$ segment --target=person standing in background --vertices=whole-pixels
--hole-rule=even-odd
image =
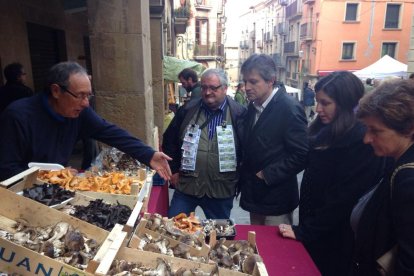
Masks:
[[[245,91],[245,85],[243,83],[239,83],[237,86],[237,89],[234,97],[235,101],[244,106],[246,106],[248,102],[247,101]]]
[[[30,88],[25,85],[26,78],[26,74],[24,70],[23,65],[17,62],[9,64],[5,67],[4,71],[4,75],[7,81],[5,85],[0,88],[0,113],[11,103],[19,99],[32,96],[34,93]]]
[[[309,87],[309,83],[305,81],[304,86],[304,105],[306,117],[308,121],[312,121],[315,114],[315,92]]]
[[[190,99],[200,98],[201,96],[201,87],[199,81],[198,83],[198,78],[197,73],[193,70],[189,68],[185,68],[179,73],[178,77],[183,87],[186,89],[187,93],[191,93]]]
[[[253,54],[242,64],[241,71],[249,104],[247,113],[243,125],[244,133],[242,141],[242,147],[243,153],[239,184],[241,196],[240,201],[241,208],[250,212],[250,218],[251,224],[262,225],[277,225],[281,223],[292,223],[292,212],[298,205],[299,199],[297,175],[304,168],[308,151],[307,124],[304,111],[299,102],[288,94],[283,86],[278,86],[276,81],[276,64],[269,55],[261,54]]]

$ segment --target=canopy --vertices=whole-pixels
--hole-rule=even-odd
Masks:
[[[300,101],[301,99],[301,90],[297,88],[292,87],[287,85],[284,85],[285,88],[287,93],[293,96],[298,100]]]
[[[363,79],[371,78],[376,79],[382,79],[395,76],[396,77],[406,77],[407,73],[407,65],[398,61],[391,57],[386,55],[380,59],[367,67],[357,71],[353,72],[358,78]]]
[[[287,85],[284,85],[285,88],[287,93],[300,93],[300,89],[295,88]]]
[[[182,70],[186,68],[190,68],[197,72],[198,75],[202,75],[200,74],[206,69],[205,66],[199,63],[193,61],[183,60],[174,57],[168,56],[164,56],[163,61],[163,67],[164,71],[163,76],[165,80],[173,81],[175,82],[179,82],[178,75]]]

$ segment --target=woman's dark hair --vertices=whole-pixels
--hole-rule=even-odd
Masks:
[[[362,98],[356,115],[360,119],[368,117],[373,117],[380,120],[386,127],[402,135],[409,135],[414,128],[414,82],[411,80],[401,80],[397,79],[395,80],[383,81],[373,92],[368,94]]]
[[[356,121],[355,110],[361,97],[364,95],[364,87],[362,82],[354,74],[347,71],[336,71],[324,77],[317,82],[315,86],[315,92],[316,94],[322,91],[334,101],[336,105],[336,113],[330,125],[330,132],[323,146],[328,147],[338,140],[349,130],[355,125]],[[318,134],[321,129],[325,126],[318,116],[311,124],[309,128],[309,134],[312,136]]]
[[[244,83],[240,83],[242,82],[238,83],[236,90],[237,91],[239,91],[244,85]]]
[[[81,74],[88,75],[86,69],[82,67],[82,66],[75,62],[69,61],[65,62],[61,62],[55,65],[50,68],[48,73],[45,88],[45,93],[47,94],[51,94],[50,87],[53,84],[58,84],[67,88],[69,87],[69,79],[71,75],[80,73]]]

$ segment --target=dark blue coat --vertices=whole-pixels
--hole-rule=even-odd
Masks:
[[[0,115],[0,127],[2,131],[0,138],[0,179],[6,179],[26,169],[29,162],[57,163],[66,166],[76,143],[79,139],[92,138],[117,148],[143,163],[148,165],[155,151],[124,130],[106,121],[100,117],[89,107],[84,109],[77,118],[66,118],[59,115],[50,108],[47,102],[47,96],[41,93],[37,95],[14,102]]]

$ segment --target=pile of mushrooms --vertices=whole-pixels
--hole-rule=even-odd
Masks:
[[[221,267],[249,274],[253,274],[253,272],[256,262],[261,262],[262,258],[257,254],[255,253],[255,249],[248,241],[242,240],[235,241],[230,244],[232,245],[226,246],[225,244],[226,238],[221,238],[214,246],[209,253],[209,259],[215,262]]]
[[[135,275],[158,276],[218,276],[218,267],[215,267],[212,272],[204,272],[197,268],[193,269],[189,269],[182,267],[175,271],[171,267],[165,260],[161,258],[157,258],[157,264],[156,268],[152,268],[144,266],[140,263],[128,262],[124,260],[115,260],[112,264],[110,271],[109,270],[108,275],[120,276]]]
[[[190,250],[190,246],[179,242],[176,246],[171,246],[170,241],[164,237],[160,236],[157,238],[152,237],[150,234],[145,233],[143,237],[142,237],[138,246],[138,250],[148,251],[162,254],[174,257],[182,258],[205,263],[209,261],[205,257],[191,256]]]
[[[55,226],[39,227],[33,227],[29,226],[27,220],[19,219],[15,227],[15,232],[11,233],[4,231],[0,231],[0,237],[7,239],[15,243],[52,258],[80,269],[85,269],[89,261],[93,258],[97,251],[98,247],[97,242],[92,239],[88,239],[66,222],[58,222]]]
[[[193,234],[190,234],[186,232],[182,231],[174,226],[174,222],[172,220],[164,219],[160,214],[154,213],[149,217],[147,222],[146,227],[147,228],[160,234],[174,239],[200,250],[203,245],[205,238],[204,234],[200,231]]]

